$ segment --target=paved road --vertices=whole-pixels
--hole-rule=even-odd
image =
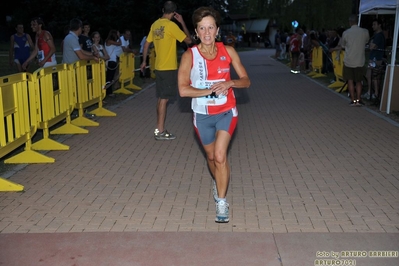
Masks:
[[[389,121],[366,108],[349,107],[349,100],[304,75],[292,75],[286,66],[270,58],[274,51],[261,49],[241,53],[242,60],[248,71],[252,82],[251,89],[238,91],[239,124],[229,152],[229,161],[231,165],[231,183],[228,196],[232,212],[229,224],[214,223],[215,208],[211,192],[211,181],[203,154],[193,132],[189,99],[180,99],[169,106],[166,126],[178,136],[174,142],[156,142],[152,135],[156,119],[154,87],[150,85],[113,109],[118,116],[99,118],[100,127],[89,127],[89,134],[65,137],[64,143],[70,146],[70,151],[51,151],[46,154],[56,159],[54,164],[29,165],[9,175],[11,181],[25,185],[25,193],[0,193],[0,265],[132,265],[315,265],[317,259],[332,259],[337,251],[366,251],[366,253],[339,253],[358,265],[399,265],[399,207],[399,128],[397,123]],[[377,253],[395,258],[372,258],[370,251],[393,251],[397,253]]]

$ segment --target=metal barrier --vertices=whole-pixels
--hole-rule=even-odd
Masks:
[[[99,116],[117,116],[114,112],[104,109],[102,101],[106,94],[105,87],[105,62],[100,59],[100,62],[90,61],[79,61],[73,64],[60,64],[55,66],[39,69],[33,73],[19,73],[0,78],[0,158],[11,153],[21,146],[25,144],[25,149],[20,153],[5,160],[4,163],[21,163],[25,164],[36,163],[53,163],[55,159],[34,151],[37,150],[69,150],[69,146],[57,142],[49,138],[49,134],[85,134],[89,131],[78,126],[99,126],[97,122],[84,117],[84,109],[98,103],[98,107],[89,113]],[[23,191],[23,186],[4,179],[0,177],[0,191]],[[38,129],[43,129],[43,139],[32,144],[32,139]],[[71,121],[71,116],[74,109],[78,109],[79,117]],[[60,126],[49,132],[50,128],[65,120],[65,124]]]
[[[343,76],[344,56],[344,52],[342,51],[333,51],[332,54],[332,59],[334,71],[334,74],[336,78],[336,81],[328,86],[330,88],[340,88],[336,90],[338,91],[344,91],[347,85],[347,83],[343,81]]]
[[[135,76],[135,57],[134,53],[122,53],[119,59],[119,74],[120,72],[119,80],[121,87],[118,89],[114,91],[114,93],[129,94],[133,94],[133,92],[127,89],[130,89],[141,90],[141,87],[137,86],[133,84],[133,80]]]
[[[0,85],[0,158],[12,152],[25,143],[25,150],[22,152],[4,161],[6,163],[52,163],[56,160],[32,150],[32,138],[37,131],[37,112],[36,95],[37,91],[30,89],[32,85],[32,75],[28,73],[19,73],[0,78]]]
[[[312,71],[306,75],[313,77],[312,78],[324,77],[327,75],[322,74],[323,64],[323,50],[321,46],[317,47],[314,47],[312,50]]]
[[[37,118],[37,122],[38,128],[43,130],[43,139],[34,143],[31,147],[35,150],[69,150],[69,146],[57,142],[49,138],[49,128],[64,120],[66,121],[66,123],[52,131],[51,134],[85,134],[89,131],[72,124],[71,123],[71,114],[74,108],[74,92],[70,88],[70,83],[69,78],[70,74],[67,64],[60,64],[55,66],[44,68],[40,68],[32,74],[32,89],[38,92],[36,95],[36,101],[38,113]]]
[[[105,93],[103,89],[105,85],[105,76],[100,73],[102,68],[105,70],[105,64],[102,60],[98,63],[93,60],[85,61],[82,60],[70,65],[74,71],[75,75],[71,75],[71,83],[76,85],[76,101],[75,108],[78,109],[78,117],[72,121],[72,124],[79,126],[99,126],[99,123],[85,117],[85,108],[98,103],[99,104],[99,108],[89,113],[103,113],[104,117],[106,112],[110,116],[116,116],[116,114],[104,109],[102,103],[103,98],[105,97]]]

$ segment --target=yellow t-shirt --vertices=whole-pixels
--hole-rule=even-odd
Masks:
[[[147,37],[147,42],[153,42],[154,44],[156,56],[155,67],[156,70],[177,70],[177,49],[176,40],[182,42],[186,38],[186,34],[173,22],[168,19],[160,18],[152,24],[150,31]]]

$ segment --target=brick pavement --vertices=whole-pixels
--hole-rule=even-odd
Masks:
[[[166,127],[178,136],[176,141],[156,142],[152,135],[156,119],[154,87],[150,86],[114,108],[117,117],[98,118],[99,127],[89,127],[89,134],[65,137],[64,143],[70,146],[70,151],[51,151],[46,154],[56,159],[54,164],[28,165],[10,176],[11,181],[25,185],[25,193],[0,193],[0,233],[124,232],[149,231],[181,232],[185,231],[286,233],[297,232],[348,232],[399,233],[398,201],[399,197],[399,128],[397,124],[388,122],[365,108],[348,107],[349,100],[304,75],[292,75],[286,66],[270,58],[273,50],[255,50],[241,53],[242,60],[248,71],[252,82],[251,89],[238,91],[239,124],[229,152],[229,159],[232,169],[228,198],[231,208],[231,218],[228,224],[214,223],[215,209],[211,191],[211,181],[203,154],[193,132],[189,99],[184,99],[169,105]]]

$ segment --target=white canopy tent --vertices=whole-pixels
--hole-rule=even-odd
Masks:
[[[388,115],[390,113],[390,109],[391,103],[393,84],[395,65],[396,54],[397,48],[399,28],[399,0],[361,0],[359,8],[360,20],[362,15],[393,14],[395,14],[395,21],[393,41],[392,49],[390,73],[389,78],[388,92],[387,99],[387,106],[386,110]]]

